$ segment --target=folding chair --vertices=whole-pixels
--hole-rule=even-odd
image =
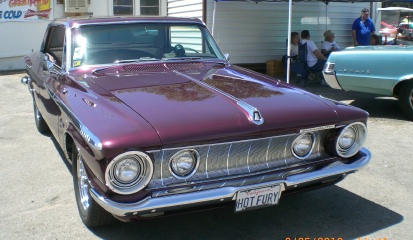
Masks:
[[[291,73],[295,74],[296,76],[296,82],[301,82],[302,85],[305,85],[306,79],[308,78],[307,51],[307,44],[305,43],[303,44],[299,44],[298,49],[298,57],[297,61],[293,62],[290,62],[290,67]]]
[[[320,73],[323,71],[319,69],[313,69],[310,67],[308,67],[307,58],[308,49],[307,48],[307,43],[303,43],[305,44],[300,44],[298,47],[298,61],[293,63],[291,63],[293,71],[296,75],[296,82],[301,81],[302,86],[306,86],[309,74],[315,74]]]

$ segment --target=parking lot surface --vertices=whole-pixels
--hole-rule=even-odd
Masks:
[[[413,179],[413,123],[405,118],[400,111],[396,99],[356,93],[348,93],[331,89],[311,82],[305,89],[313,93],[341,101],[366,110],[371,114],[368,123],[368,137],[365,145],[372,153],[372,160],[368,166],[334,186],[282,198],[277,206],[248,212],[235,214],[231,208],[218,209],[170,217],[127,223],[118,223],[103,228],[89,229],[84,226],[78,216],[73,189],[71,170],[57,144],[51,135],[43,135],[38,133],[34,124],[32,102],[27,87],[20,83],[21,77],[25,76],[24,72],[1,72],[0,77],[0,183],[1,187],[0,198],[0,239],[292,239],[340,239],[399,240],[413,238],[413,195],[412,191]]]

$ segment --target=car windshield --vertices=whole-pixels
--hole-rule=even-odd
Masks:
[[[133,24],[119,24],[99,25],[83,26],[73,30],[72,41],[72,67],[78,67],[86,65],[109,64],[113,63],[118,64],[136,62],[161,61],[184,60],[225,59],[220,50],[208,32],[203,26],[194,24],[168,24],[162,23],[156,24],[152,23],[148,24],[135,23]]]

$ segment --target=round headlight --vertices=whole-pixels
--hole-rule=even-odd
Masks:
[[[340,148],[345,149],[349,149],[354,143],[356,139],[356,133],[354,128],[345,128],[342,133],[342,137],[340,138],[339,139],[338,143],[340,147]]]
[[[313,134],[311,133],[306,133],[301,135],[296,138],[292,145],[292,152],[294,156],[300,159],[303,159],[309,156],[314,145],[314,140],[315,138]]]
[[[349,125],[342,129],[340,132],[336,142],[336,152],[338,156],[347,158],[353,156],[361,149],[363,144],[365,140],[367,129],[365,124],[360,122],[356,122]]]
[[[198,153],[194,150],[183,150],[176,153],[171,157],[169,165],[170,169],[170,172],[176,177],[181,179],[184,178],[188,178],[194,174],[198,165],[199,160],[198,162],[199,157]]]
[[[105,176],[106,184],[111,190],[117,193],[122,194],[131,194],[137,192],[145,187],[149,182],[152,176],[153,172],[153,165],[151,160],[149,156],[142,152],[132,151],[121,154],[112,160],[107,167]]]
[[[127,184],[133,181],[139,175],[141,166],[140,166],[138,161],[136,159],[130,158],[132,159],[126,159],[122,160],[115,164],[115,167],[114,176],[119,182]]]

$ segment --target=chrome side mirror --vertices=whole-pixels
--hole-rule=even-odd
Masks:
[[[224,53],[224,56],[227,61],[231,60],[230,59],[229,53]]]

